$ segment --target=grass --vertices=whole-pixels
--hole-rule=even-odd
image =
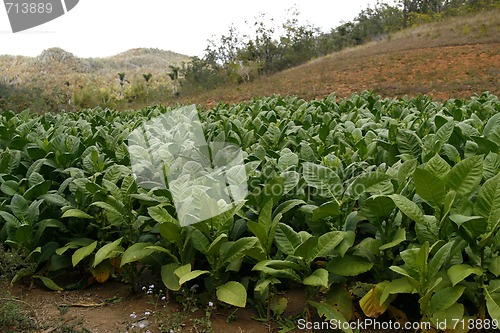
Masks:
[[[37,332],[39,327],[35,310],[27,303],[13,297],[5,288],[1,288],[0,293],[0,332],[21,333]]]

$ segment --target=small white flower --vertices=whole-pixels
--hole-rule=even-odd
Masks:
[[[151,312],[149,311],[145,311],[145,313],[144,313],[146,316],[151,314]]]
[[[137,314],[136,316],[135,312],[134,312],[130,314],[130,317],[134,319],[137,318]]]
[[[153,284],[149,286],[150,289],[154,289],[155,285],[154,287],[154,284]]]
[[[213,307],[214,305],[214,303],[210,301],[209,300],[208,305],[209,307]]]
[[[144,292],[146,290],[146,286],[143,286],[142,289]]]
[[[163,301],[167,300],[166,299],[166,297],[164,296],[160,299]]]

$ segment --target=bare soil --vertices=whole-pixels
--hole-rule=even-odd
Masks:
[[[140,332],[145,332],[148,328],[152,333],[161,332],[154,317],[150,316],[143,321],[145,311],[154,312],[154,307],[151,299],[144,293],[132,294],[128,285],[116,282],[108,282],[104,284],[96,284],[84,290],[65,291],[57,292],[47,290],[40,286],[30,287],[20,284],[14,285],[10,291],[13,297],[24,302],[22,304],[28,312],[29,316],[35,320],[40,328],[40,333],[60,332],[66,327],[73,327],[80,330],[84,328],[93,333],[123,333],[130,329],[130,325],[143,323],[147,326]],[[265,323],[255,320],[257,313],[250,309],[240,309],[235,312],[230,323],[226,322],[234,310],[222,308],[214,311],[211,318],[213,332],[226,332],[251,333],[272,332],[274,328]],[[159,302],[162,315],[162,321],[167,325],[171,324],[183,315],[180,305],[172,300]],[[198,310],[189,314],[184,327],[179,331],[192,333],[203,332],[202,327],[193,320],[197,318],[203,318],[205,314],[204,310]],[[304,304],[299,304],[302,300],[300,291],[291,294],[289,313],[302,311]],[[131,316],[132,312],[138,316],[134,320]],[[180,316],[173,315],[180,312]]]
[[[382,49],[376,49],[372,46],[361,47],[334,54],[268,77],[232,87],[224,87],[199,95],[194,98],[186,98],[182,103],[197,103],[210,108],[219,102],[236,103],[274,94],[284,96],[293,95],[307,100],[320,99],[332,94],[341,97],[348,97],[352,94],[370,90],[385,97],[402,97],[406,95],[411,97],[426,94],[437,100],[443,100],[451,98],[467,98],[487,91],[496,95],[500,95],[500,42],[485,44],[474,44],[438,47],[430,47],[385,53]]]

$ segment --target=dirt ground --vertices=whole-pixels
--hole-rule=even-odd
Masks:
[[[50,291],[42,286],[35,286],[31,287],[18,283],[11,287],[5,286],[16,299],[22,301],[21,305],[36,322],[40,328],[40,333],[67,332],[68,327],[74,327],[75,332],[83,332],[83,328],[93,333],[108,333],[145,332],[149,329],[151,333],[161,332],[153,315],[145,316],[144,312],[154,312],[155,307],[152,303],[152,298],[143,293],[132,294],[129,285],[116,282],[108,282],[104,284],[95,284],[84,290],[62,291]],[[239,309],[233,313],[234,308],[222,308],[214,310],[211,317],[213,332],[244,333],[279,332],[279,327],[256,320],[258,316],[257,312],[251,309]],[[183,315],[183,311],[180,305],[174,301],[159,301],[160,317],[163,324],[175,327],[174,323],[180,322],[179,316],[175,316],[176,313]],[[303,291],[295,290],[287,293],[288,305],[285,316],[290,318],[302,312],[305,306]],[[205,332],[202,324],[197,324],[195,319],[202,319],[205,315],[205,309],[189,313],[183,327],[178,327],[175,333],[192,333]],[[145,329],[133,331],[130,327],[135,323],[136,327],[143,324]],[[137,315],[135,319],[131,315]]]
[[[230,88],[226,87],[196,96],[196,99],[185,99],[183,103],[197,103],[209,108],[214,106],[220,101],[230,104],[250,100],[254,97],[262,97],[274,94],[283,96],[292,95],[309,100],[322,98],[334,93],[339,97],[348,97],[352,94],[370,90],[384,97],[402,97],[406,95],[411,97],[424,94],[431,96],[434,100],[443,100],[451,98],[467,98],[488,91],[496,95],[500,94],[500,43],[458,45],[441,47],[432,47],[386,52],[372,46],[363,46],[331,55],[306,64],[253,82],[241,84]]]

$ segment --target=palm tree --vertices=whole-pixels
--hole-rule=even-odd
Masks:
[[[152,77],[152,74],[150,73],[146,74],[143,74],[143,78],[145,79],[146,83],[146,102],[148,102],[149,96],[149,82]]]
[[[178,83],[180,68],[177,66],[173,65],[169,65],[169,68],[172,70],[168,74],[172,81],[173,81],[172,88],[173,95],[176,96],[179,94],[178,91]]]

